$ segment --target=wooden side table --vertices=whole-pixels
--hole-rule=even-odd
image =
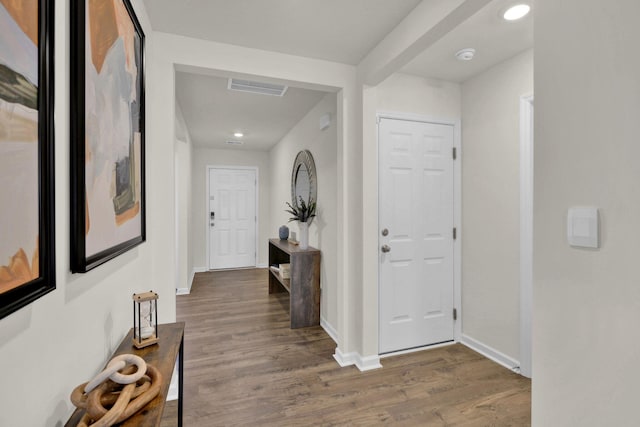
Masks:
[[[269,265],[286,263],[290,263],[290,279],[284,279],[270,267],[269,270],[269,294],[287,291],[290,295],[290,328],[297,328],[320,325],[320,271],[321,251],[315,248],[301,249],[285,240],[269,239]]]
[[[163,379],[160,393],[141,410],[123,422],[120,426],[139,427],[159,426],[161,421],[175,363],[178,357],[179,386],[178,407],[178,426],[182,427],[183,403],[183,378],[184,356],[184,322],[158,325],[159,342],[143,349],[136,349],[132,343],[133,332],[132,328],[111,357],[123,354],[134,354],[143,358],[147,363],[151,364],[159,370]],[[84,410],[77,408],[65,425],[69,427],[76,427],[84,414]]]

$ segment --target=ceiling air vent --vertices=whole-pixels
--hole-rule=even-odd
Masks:
[[[243,142],[241,141],[233,140],[229,140],[225,142],[228,145],[234,145],[236,146],[243,145]]]
[[[237,91],[261,94],[266,95],[278,96],[282,97],[286,92],[288,88],[287,86],[275,84],[265,83],[252,81],[233,78],[228,79],[228,89]]]

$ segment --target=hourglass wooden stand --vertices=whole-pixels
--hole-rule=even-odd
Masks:
[[[133,313],[134,317],[133,334],[133,343],[136,348],[140,349],[154,344],[159,341],[158,334],[158,319],[157,306],[158,294],[152,291],[138,294],[133,294]],[[155,323],[154,332],[146,337],[143,333],[142,319],[143,320],[141,305],[148,302],[149,306],[149,315],[147,328],[151,327],[152,324]]]

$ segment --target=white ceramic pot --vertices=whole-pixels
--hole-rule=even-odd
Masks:
[[[300,222],[298,223],[299,227],[299,234],[300,232],[299,241],[299,245],[300,249],[307,249],[309,246],[308,241],[309,243],[309,223],[307,222]]]

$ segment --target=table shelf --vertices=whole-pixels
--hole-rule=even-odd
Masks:
[[[290,279],[288,279],[282,278],[278,272],[273,270],[273,266],[269,268],[269,273],[283,286],[288,291],[286,292],[290,292]]]
[[[290,279],[283,279],[278,272],[269,267],[269,294],[287,291],[290,295],[290,310],[291,328],[297,328],[318,325],[320,324],[320,267],[321,253],[318,249],[310,247],[304,250],[285,240],[269,239],[269,265],[290,263]]]

